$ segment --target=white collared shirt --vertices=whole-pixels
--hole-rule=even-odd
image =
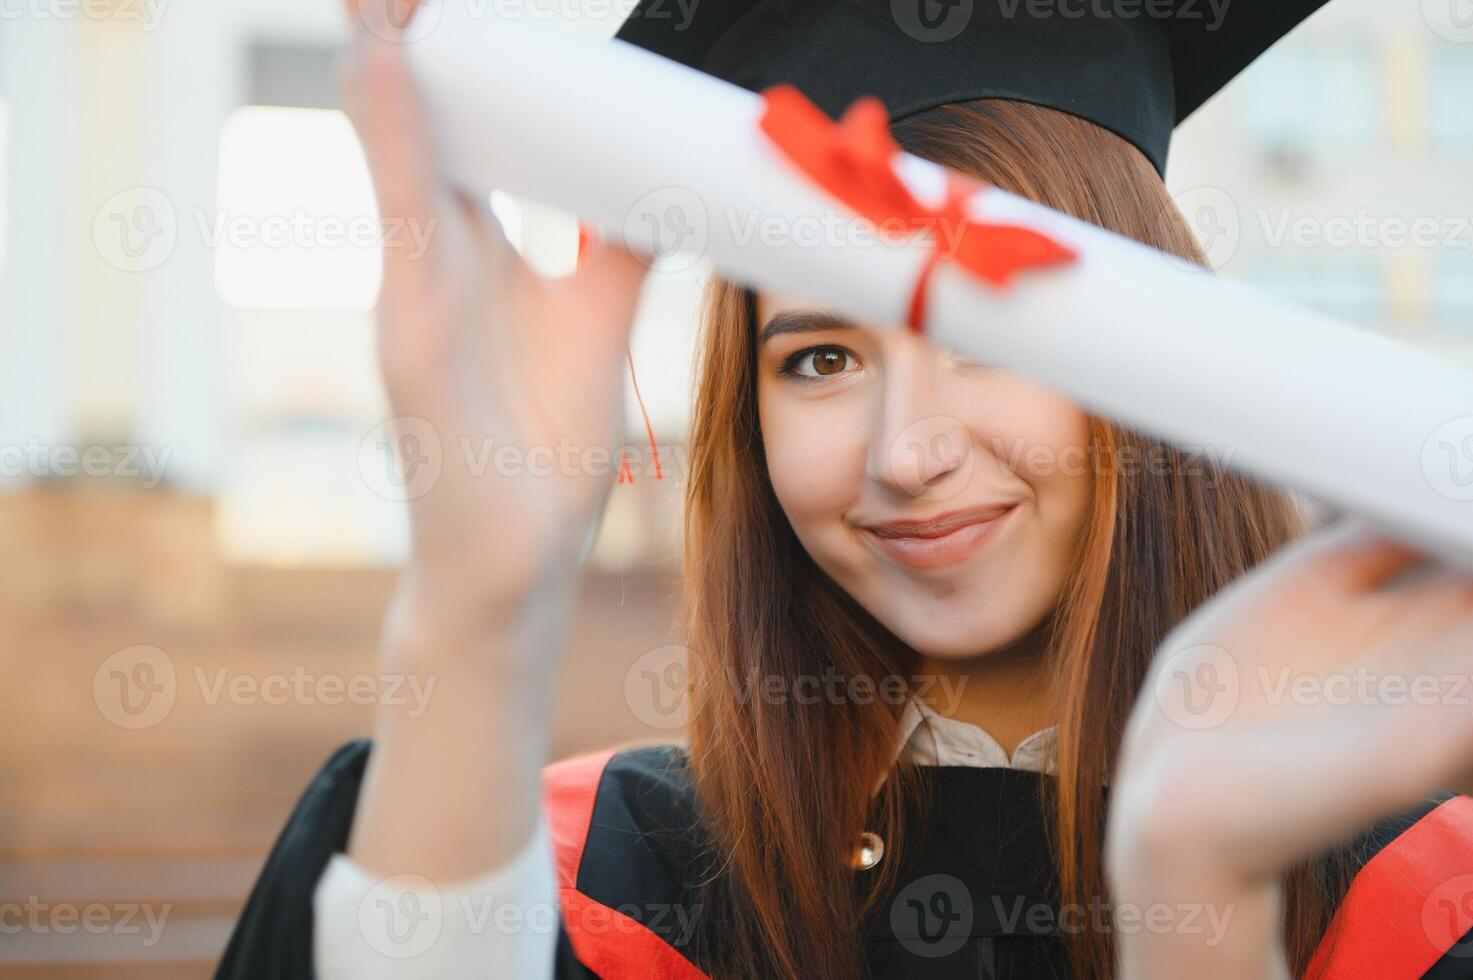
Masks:
[[[981,768],[1008,768],[1051,774],[1054,770],[1057,732],[1054,726],[1032,733],[1018,744],[1010,757],[996,739],[985,730],[973,724],[940,715],[928,705],[912,700],[906,705],[901,719],[900,744],[919,766],[963,766]]]
[[[556,877],[544,813],[529,844],[505,865],[473,880],[442,887],[405,887],[405,876],[379,880],[341,853],[332,857],[314,894],[314,957],[317,976],[323,980],[447,980],[516,977],[528,980],[548,980],[552,977],[557,940]],[[929,706],[912,700],[902,714],[897,748],[922,766],[961,766],[1053,772],[1057,729],[1048,727],[1025,738],[1009,756],[995,738],[976,725],[939,715]],[[401,940],[388,934],[388,918],[371,912],[384,903],[438,909],[435,934],[425,948],[408,957]],[[513,906],[530,927],[513,930],[491,928],[487,910]]]

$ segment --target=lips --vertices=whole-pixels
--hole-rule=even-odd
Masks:
[[[938,568],[959,563],[977,554],[995,535],[1017,508],[1015,503],[980,507],[946,513],[926,520],[893,521],[861,526],[860,535],[880,553],[902,565],[916,569]]]

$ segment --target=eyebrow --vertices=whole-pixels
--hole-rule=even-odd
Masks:
[[[758,339],[759,345],[780,334],[850,329],[854,329],[854,324],[848,320],[833,314],[821,311],[803,310],[801,311],[783,311],[774,315],[760,331]]]

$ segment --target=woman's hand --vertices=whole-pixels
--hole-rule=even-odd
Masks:
[[[1227,976],[1287,976],[1278,942],[1279,878],[1288,866],[1411,804],[1433,789],[1454,784],[1473,761],[1473,578],[1424,564],[1417,552],[1345,523],[1301,539],[1205,604],[1166,638],[1128,725],[1112,793],[1107,859],[1116,900],[1132,903],[1215,903],[1235,913],[1224,941],[1209,945],[1201,933],[1121,936],[1123,977],[1181,976],[1187,970]]]
[[[490,607],[516,609],[549,577],[566,583],[602,496],[612,483],[623,419],[624,358],[645,264],[617,245],[601,248],[567,281],[543,281],[513,249],[485,200],[470,200],[440,179],[434,139],[403,52],[411,40],[394,41],[414,4],[402,0],[351,0],[356,38],[341,67],[345,104],[365,150],[383,220],[416,222],[429,247],[416,257],[401,242],[386,242],[377,317],[378,354],[394,417],[401,422],[395,446],[411,458],[437,452],[438,459],[405,459],[406,473],[440,473],[428,488],[409,481],[412,546],[408,580],[414,601],[441,614]]]
[[[403,51],[413,41],[399,32],[414,6],[405,0],[349,0],[348,11],[354,38],[340,70],[345,103],[366,155],[383,220],[415,223],[429,245],[419,256],[387,241],[376,322],[382,376],[398,426],[396,447],[406,458],[412,540],[411,555],[384,632],[384,670],[414,674],[432,693],[421,715],[391,703],[378,708],[374,750],[356,812],[349,854],[369,871],[457,882],[507,863],[534,835],[550,724],[554,665],[564,641],[579,554],[601,498],[613,481],[612,467],[583,465],[599,449],[614,460],[622,421],[622,366],[645,264],[623,248],[603,247],[570,280],[544,282],[517,256],[486,204],[452,190],[440,177],[432,132]],[[424,487],[414,482],[437,464],[440,472]],[[519,467],[497,466],[508,450]]]

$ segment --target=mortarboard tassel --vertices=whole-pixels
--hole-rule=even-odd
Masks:
[[[663,479],[656,440],[650,420],[639,389],[632,359],[632,352],[626,348],[626,356],[629,368],[631,382],[644,424],[654,463],[656,479]],[[577,252],[575,268],[581,268],[583,263],[598,242],[597,230],[579,221]],[[611,484],[635,482],[633,473],[629,465],[622,436],[619,454],[619,470]]]

